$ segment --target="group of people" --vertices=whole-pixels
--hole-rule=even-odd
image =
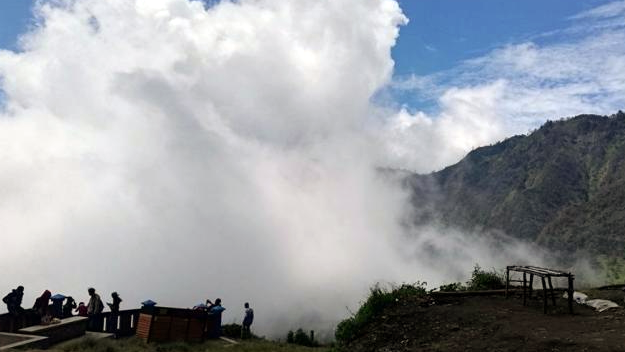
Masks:
[[[101,313],[104,309],[104,304],[94,288],[89,288],[88,291],[90,298],[87,305],[83,302],[78,303],[70,296],[66,296],[59,294],[52,295],[49,290],[45,290],[41,296],[36,299],[32,309],[41,319],[41,324],[48,324],[53,323],[61,319],[73,316],[73,312],[78,313],[78,316],[90,317]],[[24,290],[24,286],[19,286],[5,296],[3,300],[10,314],[18,317],[25,313],[21,305],[23,300]],[[206,300],[206,304],[201,304],[192,308],[195,310],[200,310],[217,317],[216,325],[219,329],[221,325],[221,314],[225,309],[222,305],[221,299],[217,298],[214,303],[209,299]],[[241,330],[241,339],[251,338],[251,328],[254,318],[254,312],[247,301],[244,305],[245,312]],[[122,301],[117,292],[111,293],[112,303],[107,303],[112,315],[112,319],[108,319],[109,322],[116,322],[115,317],[119,315],[120,305]]]
[[[94,288],[89,288],[88,291],[90,298],[87,305],[83,302],[77,304],[73,297],[59,294],[52,295],[49,290],[45,290],[36,300],[32,308],[33,312],[39,316],[42,324],[54,323],[60,319],[67,318],[73,316],[75,311],[80,316],[89,317],[100,313],[104,310],[104,306],[100,297]],[[24,290],[24,286],[19,286],[5,296],[3,300],[7,307],[9,313],[17,317],[25,313],[21,305],[23,300]],[[112,303],[107,303],[113,315],[118,315],[122,300],[116,291],[111,294],[112,299]]]
[[[217,298],[214,303],[209,299],[207,299],[205,304],[199,304],[193,307],[193,310],[197,311],[201,311],[207,313],[211,319],[209,320],[213,323],[207,325],[207,336],[210,338],[217,338],[221,336],[221,320],[222,312],[226,310],[222,305],[222,302],[220,298]]]
[[[216,324],[217,330],[213,333],[218,334],[221,326],[221,313],[226,309],[222,306],[222,302],[220,298],[217,298],[214,303],[209,299],[207,299],[205,304],[199,304],[193,307],[194,311],[195,310],[203,311],[209,314],[216,316]],[[246,339],[251,337],[251,326],[253,322],[254,318],[254,312],[247,301],[244,305],[245,312],[244,317],[241,328],[241,338]]]

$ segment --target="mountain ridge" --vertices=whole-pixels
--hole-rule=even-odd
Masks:
[[[405,185],[410,191],[415,212],[413,219],[416,226],[432,223],[474,231],[502,232],[516,238],[567,253],[584,252],[614,256],[623,256],[625,245],[625,114],[620,111],[612,116],[582,115],[556,121],[548,121],[529,135],[517,135],[500,142],[473,150],[458,163],[429,174],[411,174],[405,178]]]

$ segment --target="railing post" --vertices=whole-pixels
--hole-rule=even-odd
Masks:
[[[508,297],[509,286],[509,282],[510,278],[509,279],[510,271],[509,267],[510,266],[506,267],[506,279],[505,296],[506,300]]]
[[[555,294],[553,290],[553,286],[551,276],[548,276],[548,283],[551,297],[553,305],[554,306],[556,306],[556,303]]]
[[[526,303],[526,281],[527,281],[526,277],[526,273],[524,271],[523,274],[523,304],[525,307]]]
[[[573,275],[569,273],[568,280],[568,303],[569,311],[572,315],[573,313],[573,296],[574,292],[573,287],[573,279],[574,281]]]
[[[545,281],[545,277],[543,276],[541,276],[542,285],[543,289],[543,306],[544,314],[548,313],[547,312],[547,291]]]

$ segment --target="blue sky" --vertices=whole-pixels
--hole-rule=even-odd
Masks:
[[[568,18],[578,13],[608,2],[604,0],[534,0],[512,1],[490,0],[401,0],[400,5],[411,22],[406,26],[402,27],[397,45],[393,50],[393,57],[396,63],[395,71],[397,75],[415,74],[424,75],[451,68],[464,60],[483,55],[492,50],[503,45],[531,39],[540,34],[558,29],[568,25]],[[0,48],[16,50],[17,36],[27,28],[31,20],[30,8],[33,0],[1,0],[0,5]]]
[[[0,48],[9,49],[15,49],[16,47],[17,36],[26,29],[30,21],[31,15],[30,9],[32,5],[32,0],[5,0],[0,2]]]
[[[397,45],[392,52],[396,63],[395,72],[400,75],[411,74],[423,75],[451,68],[463,60],[482,55],[496,48],[504,45],[533,39],[538,35],[568,26],[568,18],[578,13],[608,2],[599,0],[531,0],[513,1],[491,0],[401,0],[400,5],[411,22],[402,28]]]

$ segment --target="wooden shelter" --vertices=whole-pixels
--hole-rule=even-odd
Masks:
[[[574,288],[573,290],[574,275],[568,272],[533,266],[506,266],[506,297],[508,297],[510,282],[518,282],[522,283],[523,301],[523,305],[527,305],[527,299],[532,297],[534,275],[541,278],[543,293],[543,307],[544,313],[547,313],[547,307],[548,295],[551,296],[552,304],[556,306],[555,294],[552,282],[552,277],[560,277],[567,278],[568,285],[567,289],[568,295],[568,307],[571,314],[573,313],[573,298]],[[522,273],[523,280],[510,280],[510,271]]]

